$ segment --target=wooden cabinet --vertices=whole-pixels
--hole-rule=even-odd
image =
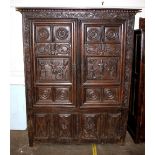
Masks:
[[[70,9],[38,8],[17,8],[23,14],[23,39],[24,51],[25,73],[26,93],[27,115],[29,139],[30,146],[32,146],[34,141],[68,143],[84,143],[88,142],[105,143],[109,143],[124,142],[126,132],[128,112],[128,105],[129,101],[132,59],[133,37],[134,15],[140,10],[134,9]]]

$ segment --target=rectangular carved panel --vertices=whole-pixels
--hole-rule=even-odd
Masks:
[[[71,44],[65,43],[50,43],[52,44],[46,43],[36,43],[35,46],[35,52],[37,56],[70,56],[71,54]]]
[[[49,24],[47,25],[43,25],[34,27],[36,28],[35,34],[36,38],[36,42],[44,43],[45,42],[50,42],[52,37],[51,28]]]
[[[49,135],[49,127],[50,129],[49,124],[49,120],[47,116],[47,114],[37,114],[35,115],[35,119],[34,123],[35,127],[34,126],[35,130],[34,129],[35,133],[35,137],[47,138]]]
[[[95,83],[95,80],[100,80],[104,81],[107,80],[112,81],[116,81],[116,83],[119,79],[120,75],[120,69],[119,60],[120,62],[119,58],[115,57],[99,57],[101,58],[95,57],[88,57],[86,61],[87,65],[87,70],[86,79],[89,80],[93,80]]]
[[[119,44],[85,44],[85,55],[88,56],[120,56],[121,54],[121,45]]]
[[[72,124],[76,122],[73,122],[73,115],[71,114],[60,114],[56,116],[58,117],[58,121],[58,123],[57,121],[58,127],[58,138],[61,139],[71,139],[73,136],[73,127],[74,125]]]
[[[40,82],[53,82],[57,81],[61,82],[70,81],[71,79],[71,71],[70,66],[71,64],[70,59],[66,58],[41,58],[37,59],[37,80]]]
[[[113,137],[118,138],[119,140],[120,136],[120,131],[121,117],[121,113],[120,112],[118,113],[108,113],[108,115],[107,122],[108,120],[107,125],[107,135],[109,139],[113,139]]]
[[[80,139],[92,140],[93,139],[97,140],[100,134],[100,115],[98,114],[82,114],[80,120],[81,124],[80,125],[81,128],[80,133]]]

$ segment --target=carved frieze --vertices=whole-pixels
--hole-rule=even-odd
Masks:
[[[119,44],[85,44],[85,54],[89,56],[120,56],[121,54],[121,45]]]
[[[45,44],[41,43],[37,43],[36,45],[35,43],[35,51],[37,56],[45,56],[43,55],[47,56],[45,55],[51,56],[49,55],[58,56],[69,56],[71,53],[71,45],[67,43],[54,43],[50,44],[46,43],[47,44],[43,43]]]

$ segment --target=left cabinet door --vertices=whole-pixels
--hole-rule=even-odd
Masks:
[[[50,19],[39,20],[39,19],[32,22],[32,37],[33,59],[33,64],[34,74],[33,76],[34,80],[34,84],[35,100],[34,105],[36,106],[40,105],[44,106],[49,105],[53,107],[55,106],[58,107],[64,106],[69,107],[76,107],[76,49],[76,40],[77,34],[76,28],[77,28],[76,24],[76,20],[68,19]]]

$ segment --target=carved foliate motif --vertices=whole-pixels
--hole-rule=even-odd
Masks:
[[[118,58],[106,58],[102,57],[104,58],[88,58],[87,61],[87,79],[90,80],[113,80],[117,79],[118,75],[118,65],[119,61]]]
[[[39,56],[48,55],[63,56],[69,56],[71,52],[71,45],[66,43],[61,43],[57,44],[59,43],[53,44],[55,43],[51,44],[46,44],[48,43],[44,44],[38,43],[35,45],[35,50],[37,55]]]
[[[80,135],[81,139],[97,139],[98,137],[99,132],[98,130],[98,126],[100,123],[100,119],[98,115],[94,114],[84,114],[86,115],[82,115],[82,128],[81,133]]]
[[[71,138],[72,134],[71,132],[72,128],[71,130],[72,124],[71,114],[59,114],[59,137],[62,138]]]
[[[58,58],[53,59],[55,58],[48,59],[50,58],[46,59],[38,59],[37,70],[39,79],[37,80],[42,81],[47,81],[45,80],[55,81],[63,81],[61,80],[68,81],[69,79],[69,65],[70,67],[69,59],[65,58],[62,59],[61,57],[60,59]]]
[[[36,26],[36,41],[39,42],[49,42],[52,36],[52,35],[50,31],[50,26]]]

